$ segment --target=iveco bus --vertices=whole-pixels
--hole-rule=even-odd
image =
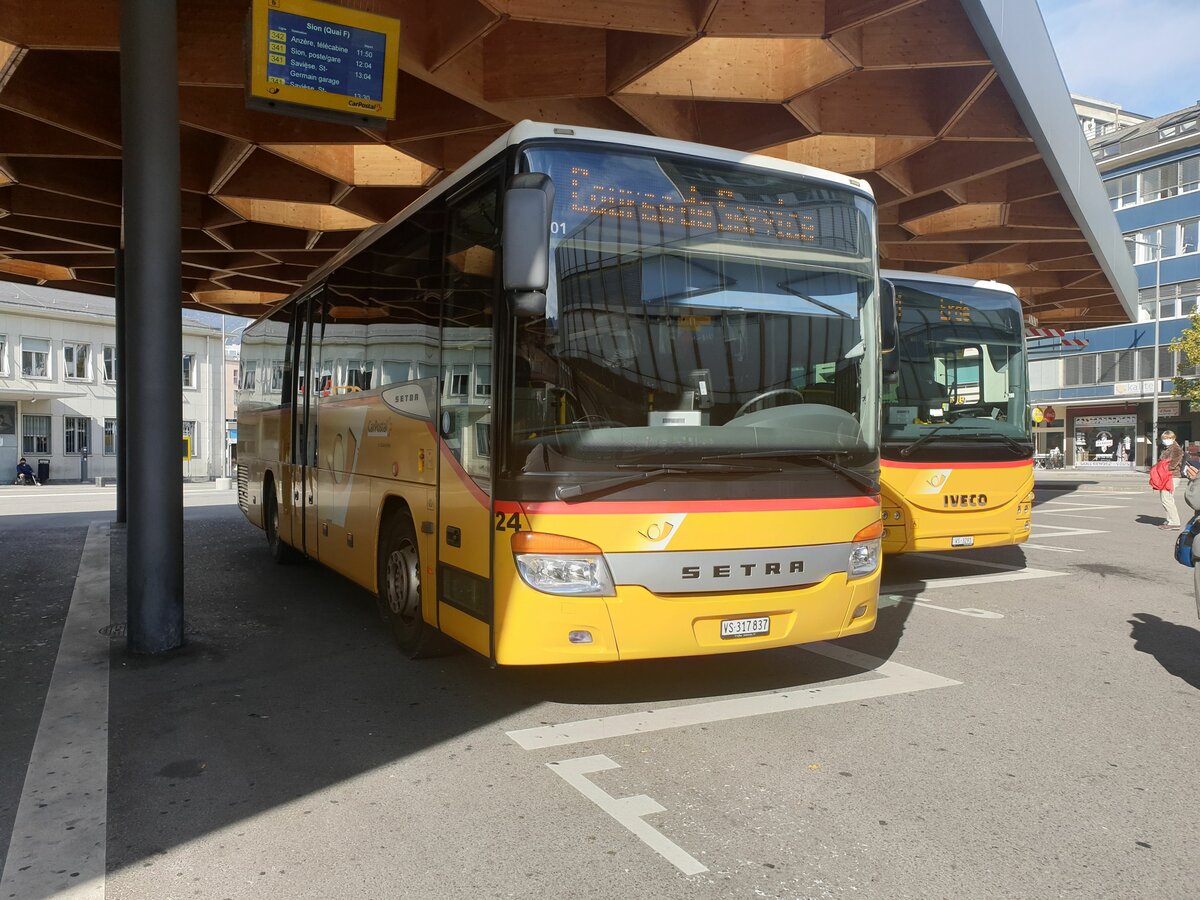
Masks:
[[[827,639],[869,630],[875,624],[879,561],[878,430],[881,336],[895,327],[889,299],[880,300],[874,201],[866,183],[789,162],[658,138],[522,122],[389,223],[365,234],[248,330],[243,338],[239,408],[239,501],[249,521],[264,528],[276,559],[308,556],[373,591],[401,647],[418,654],[439,631],[501,664],[564,663],[723,653]]]
[[[898,374],[884,385],[882,419],[882,492],[885,554],[1018,544],[1029,537],[1033,496],[1033,448],[1027,404],[1027,365],[1021,304],[1013,289],[1001,283],[887,270],[881,275],[894,286],[899,336],[894,361]]]

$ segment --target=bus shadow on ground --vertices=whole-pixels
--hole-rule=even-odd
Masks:
[[[109,866],[111,870],[142,864],[169,849],[474,731],[501,735],[504,721],[542,702],[588,708],[589,716],[621,711],[620,705],[696,700],[806,686],[851,677],[869,677],[869,671],[795,648],[677,660],[492,670],[486,660],[467,652],[415,662],[400,655],[380,622],[372,596],[332,572],[314,565],[274,566],[261,532],[245,523],[236,507],[215,514],[189,515],[186,521],[186,647],[160,658],[129,656],[121,638],[112,643],[110,698]],[[907,609],[885,609],[870,646],[839,641],[885,660],[898,641]],[[114,535],[112,583],[122,585],[120,533]],[[112,621],[124,623],[123,597],[114,590]]]

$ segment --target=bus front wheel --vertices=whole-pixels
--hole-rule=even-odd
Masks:
[[[415,659],[433,654],[437,645],[437,634],[423,619],[421,604],[421,565],[418,544],[412,523],[405,514],[394,515],[382,531],[379,552],[377,594],[380,611],[400,649]]]

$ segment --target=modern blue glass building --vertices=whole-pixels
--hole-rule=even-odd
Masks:
[[[1158,352],[1159,430],[1171,429],[1187,444],[1200,442],[1200,413],[1171,394],[1173,375],[1200,375],[1166,346],[1187,327],[1200,299],[1200,102],[1190,108],[1099,136],[1089,142],[1121,230],[1125,234],[1138,278],[1139,306],[1137,323],[1070,332],[1067,338],[1088,341],[1085,347],[1069,347],[1054,339],[1031,341],[1031,399],[1036,408],[1053,408],[1052,422],[1036,425],[1038,453],[1049,454],[1057,447],[1067,465],[1081,468],[1146,466],[1155,437],[1152,411],[1155,388],[1155,315],[1159,316]]]

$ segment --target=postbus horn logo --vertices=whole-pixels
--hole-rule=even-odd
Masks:
[[[661,523],[653,523],[644,531],[637,532],[648,541],[656,542],[664,540],[673,532],[674,525],[668,521]]]

